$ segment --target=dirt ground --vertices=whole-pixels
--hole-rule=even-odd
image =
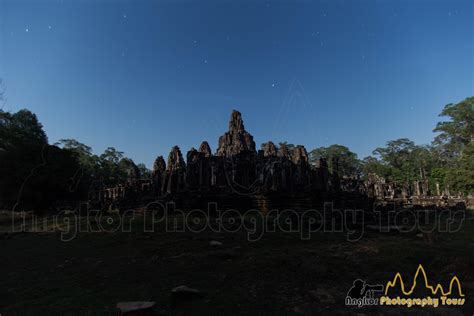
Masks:
[[[474,219],[470,211],[459,231],[454,233],[438,233],[427,239],[417,231],[406,233],[383,233],[366,231],[358,242],[348,242],[345,233],[314,233],[309,240],[301,240],[299,233],[266,232],[259,241],[248,241],[247,231],[217,233],[207,229],[201,232],[166,232],[162,223],[152,232],[145,232],[140,218],[135,218],[130,232],[82,232],[69,241],[62,241],[60,232],[13,233],[4,231],[0,236],[0,267],[2,274],[0,285],[0,315],[35,314],[116,314],[116,303],[126,301],[156,301],[155,315],[236,314],[302,314],[313,315],[376,314],[380,315],[417,314],[433,314],[472,315],[474,311]],[[447,286],[454,274],[459,277],[466,300],[463,307],[415,308],[379,306],[358,308],[345,306],[345,297],[354,280],[360,278],[371,284],[386,284],[398,271],[408,280],[412,279],[419,264],[423,264],[431,282]],[[181,284],[201,291],[201,296],[185,300],[171,298],[171,290]],[[211,246],[210,241],[218,241],[223,245]],[[3,221],[2,227],[7,227],[9,221]]]

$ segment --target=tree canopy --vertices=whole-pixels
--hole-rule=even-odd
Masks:
[[[309,152],[310,158],[310,162],[314,167],[321,157],[327,160],[329,169],[334,172],[333,159],[337,159],[339,164],[339,176],[358,176],[360,173],[361,162],[358,160],[357,155],[346,147],[341,145],[334,144],[328,147],[320,147],[313,150]]]
[[[48,145],[48,139],[42,125],[35,114],[26,109],[13,113],[0,110],[0,175],[0,208],[13,209],[26,209],[45,210],[51,208],[57,200],[63,200],[79,201],[87,199],[91,185],[98,182],[105,186],[121,183],[131,175],[139,177],[141,171],[148,174],[149,170],[142,164],[139,169],[131,159],[124,157],[124,153],[112,147],[107,148],[100,156],[94,154],[91,147],[73,139],[62,139],[53,145]]]
[[[450,121],[443,121],[438,123],[433,132],[437,132],[441,133],[435,138],[435,144],[439,146],[445,146],[445,149],[450,151],[454,154],[458,154],[469,144],[474,142],[474,97],[470,97],[457,104],[449,104],[445,106],[440,115],[440,117],[448,117]]]
[[[23,109],[13,114],[0,110],[0,149],[7,149],[17,145],[48,144],[48,139],[42,125],[38,120],[36,115],[30,111],[25,109]]]

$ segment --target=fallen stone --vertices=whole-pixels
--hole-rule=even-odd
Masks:
[[[171,294],[173,299],[190,299],[197,298],[202,296],[200,291],[196,289],[188,287],[189,286],[181,285],[183,286],[179,286],[172,289]]]
[[[214,241],[210,241],[210,245],[211,247],[215,247],[222,246],[223,244],[222,242],[216,241],[212,240]]]
[[[118,315],[129,316],[136,316],[141,315],[139,316],[152,315],[153,313],[153,307],[154,307],[156,303],[154,302],[121,302],[117,304]]]

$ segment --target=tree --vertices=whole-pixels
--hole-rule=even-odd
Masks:
[[[123,152],[119,151],[112,147],[107,148],[101,156],[93,155],[92,148],[74,139],[62,139],[53,145],[49,145],[47,137],[42,125],[35,114],[27,110],[21,110],[15,113],[6,112],[0,109],[0,175],[0,208],[20,210],[45,210],[54,205],[55,201],[62,200],[75,201],[88,199],[91,185],[113,186],[123,182],[127,179],[138,180],[142,171],[146,176],[149,172],[143,164],[139,169],[131,159],[124,158]]]
[[[11,114],[0,109],[0,150],[4,150],[11,146],[11,145],[13,141],[12,136],[10,130],[11,123],[12,117],[11,119]]]
[[[0,200],[1,207],[8,209],[19,210],[29,209],[39,211],[51,208],[56,200],[73,200],[79,198],[71,181],[80,167],[74,156],[73,152],[53,146],[48,145],[48,140],[41,124],[34,113],[27,110],[21,110],[15,113],[0,111],[0,144],[1,148],[0,153]]]
[[[462,152],[459,159],[455,163],[454,167],[449,170],[446,175],[446,180],[454,192],[461,192],[465,194],[474,194],[474,143],[469,143]]]
[[[129,158],[124,158],[122,159],[121,159],[118,165],[117,171],[117,176],[121,179],[120,182],[122,182],[125,180],[130,181],[128,182],[133,182],[141,179],[141,174],[140,170],[133,160]]]
[[[42,125],[38,120],[36,115],[29,110],[23,109],[13,114],[1,111],[0,116],[0,149],[6,149],[13,146],[24,145],[28,146],[29,145],[36,144],[43,145],[48,143],[47,137]]]
[[[391,175],[391,168],[376,158],[371,156],[368,156],[363,159],[361,163],[361,169],[363,178],[367,179],[368,175],[371,174],[376,174],[380,176],[385,178],[389,178]]]
[[[45,145],[41,146],[37,145],[29,146],[16,146],[4,151],[0,152],[0,173],[2,176],[0,179],[0,203],[4,209],[17,210],[25,210],[42,211],[50,209],[57,200],[76,200],[80,199],[80,193],[75,189],[75,185],[72,181],[79,167],[71,152],[59,148],[55,146]]]
[[[320,147],[313,150],[309,153],[310,162],[314,167],[321,157],[327,160],[329,169],[333,171],[333,159],[337,158],[339,162],[339,176],[356,176],[360,174],[360,169],[361,165],[355,153],[351,151],[346,146],[335,144],[328,147]]]
[[[126,172],[123,167],[124,166],[124,162],[121,163],[122,159],[126,161],[129,158],[124,158],[123,152],[117,150],[113,147],[108,147],[98,158],[98,169],[97,176],[107,185],[116,185],[124,181],[127,177]]]
[[[433,144],[436,148],[437,154],[447,166],[453,167],[461,152],[467,145],[474,142],[474,97],[469,97],[459,103],[446,105],[439,116],[442,117],[449,117],[449,121],[438,122],[437,125],[433,131],[441,133],[435,137]]]
[[[98,162],[98,156],[93,155],[91,147],[84,144],[74,139],[60,139],[55,145],[60,147],[73,153],[76,157],[81,166],[92,176],[97,168]]]
[[[373,152],[374,155],[379,156],[381,160],[396,169],[401,169],[406,162],[408,160],[412,150],[415,148],[415,143],[407,138],[403,138],[395,140],[388,141],[385,147],[376,148]]]
[[[119,162],[123,157],[123,152],[118,151],[113,147],[108,147],[100,157],[101,160],[105,160],[114,164],[118,164]]]
[[[80,155],[81,156],[92,156],[92,148],[74,139],[61,139],[55,144],[65,149],[70,150]]]
[[[433,132],[441,132],[435,139],[434,144],[443,148],[443,151],[450,157],[457,157],[463,148],[470,144],[474,143],[474,97],[469,97],[459,103],[455,104],[449,103],[451,104],[446,105],[439,116],[444,117],[449,117],[450,121],[439,122]]]
[[[390,181],[405,182],[411,182],[415,180],[422,180],[431,178],[431,170],[439,164],[438,160],[433,147],[424,145],[417,145],[412,141],[406,138],[389,141],[385,147],[379,147],[372,153],[381,159],[377,160],[384,167],[376,166],[380,173],[376,173]],[[374,160],[367,160],[365,169],[374,168]]]
[[[439,116],[442,117],[449,117],[448,121],[439,122],[435,127],[434,132],[439,132],[433,142],[433,159],[438,163],[431,174],[433,179],[435,176],[437,182],[448,184],[453,191],[468,193],[472,193],[473,189],[472,179],[474,170],[470,160],[474,159],[473,155],[474,137],[474,97],[471,96],[456,104],[451,103],[446,105]]]
[[[151,177],[151,170],[148,169],[144,163],[139,163],[137,166],[138,168],[142,179],[150,179]]]

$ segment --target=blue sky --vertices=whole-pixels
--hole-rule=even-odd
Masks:
[[[205,1],[19,0],[0,0],[0,76],[3,80],[7,98],[4,109],[12,111],[27,107],[38,115],[52,143],[62,138],[74,138],[91,146],[96,154],[113,145],[135,161],[151,165],[157,155],[167,155],[173,145],[178,144],[184,153],[207,139],[215,152],[219,136],[226,131],[231,109],[242,111],[247,130],[253,134],[258,145],[269,140],[303,144],[308,149],[337,143],[346,145],[362,158],[392,139],[407,137],[419,143],[429,143],[434,135],[432,131],[445,104],[459,101],[474,94],[474,14],[473,1],[401,0],[397,1]]]

